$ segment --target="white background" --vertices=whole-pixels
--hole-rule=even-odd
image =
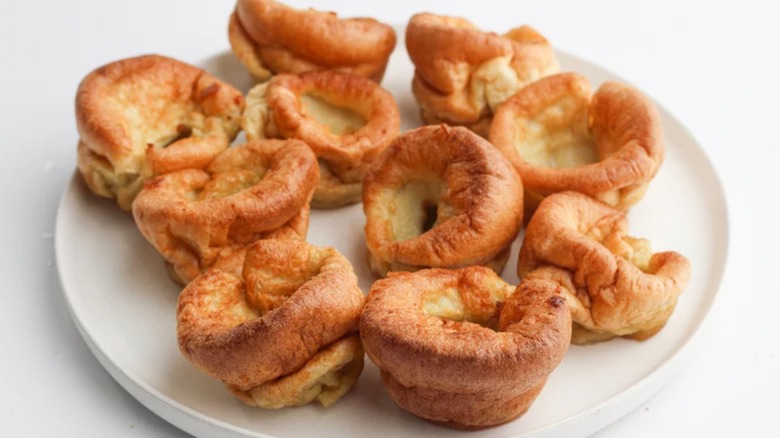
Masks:
[[[754,2],[700,3],[673,1],[570,2],[428,1],[394,0],[390,2],[301,0],[288,3],[338,11],[345,15],[370,15],[392,23],[405,22],[412,13],[424,10],[467,17],[483,28],[501,32],[521,23],[532,24],[559,48],[596,63],[626,78],[671,110],[692,131],[711,157],[725,185],[731,217],[729,266],[717,302],[694,345],[695,353],[689,366],[671,384],[631,414],[599,433],[600,437],[647,436],[778,436],[777,416],[780,405],[780,325],[775,321],[780,302],[778,215],[780,163],[780,85],[778,12]],[[0,1],[0,160],[0,290],[0,377],[0,436],[177,436],[184,435],[137,403],[109,377],[82,342],[63,304],[53,252],[53,232],[57,202],[75,166],[76,134],[72,102],[79,80],[95,67],[118,58],[156,51],[192,63],[228,48],[226,25],[232,1],[103,1],[14,2]],[[401,36],[397,50],[404,50]]]

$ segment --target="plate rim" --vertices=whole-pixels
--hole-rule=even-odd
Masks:
[[[701,336],[702,327],[709,321],[713,306],[721,292],[724,276],[730,263],[731,231],[731,211],[723,181],[707,151],[692,132],[663,104],[651,97],[662,116],[666,115],[681,132],[690,139],[701,156],[718,189],[715,198],[716,203],[723,204],[723,256],[712,268],[717,271],[713,276],[713,287],[700,320],[689,336],[652,371],[620,392],[596,405],[570,417],[537,429],[512,435],[513,437],[546,436],[553,432],[558,433],[560,429],[579,425],[596,414],[604,412],[610,414],[608,420],[590,428],[578,428],[579,432],[590,434],[602,429],[629,413],[665,386],[675,374],[679,373],[690,355],[693,346]],[[212,417],[178,402],[157,390],[138,377],[130,374],[112,360],[103,348],[84,328],[77,311],[71,301],[71,296],[60,261],[66,259],[62,253],[62,219],[66,202],[75,185],[79,183],[79,172],[76,168],[62,192],[56,212],[54,248],[58,280],[68,312],[81,337],[101,365],[117,383],[135,399],[153,413],[179,429],[192,434],[202,433],[207,430],[229,432],[236,436],[269,438],[273,436],[260,432],[252,431]],[[556,56],[562,55],[596,67],[610,76],[628,84],[632,83],[590,59],[556,48]],[[201,63],[210,58],[222,52],[202,57]],[[187,416],[198,423],[183,421]],[[176,413],[182,413],[186,417],[176,418]],[[621,399],[634,399],[630,404]]]

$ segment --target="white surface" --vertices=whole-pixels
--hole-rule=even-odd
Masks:
[[[727,188],[732,228],[730,260],[723,289],[701,334],[689,367],[672,384],[627,417],[598,434],[602,436],[690,436],[769,435],[776,431],[777,395],[780,391],[780,347],[775,334],[774,312],[780,305],[780,290],[773,274],[777,268],[777,168],[780,157],[776,128],[779,72],[775,54],[780,32],[775,23],[777,11],[755,2],[698,5],[675,1],[571,2],[524,2],[507,11],[506,1],[426,2],[401,0],[388,3],[318,1],[318,5],[347,13],[374,15],[388,21],[404,21],[413,11],[426,9],[470,17],[481,26],[501,30],[522,22],[532,23],[560,48],[582,56],[620,74],[665,105],[693,132],[712,158]],[[53,233],[56,204],[74,168],[76,135],[72,114],[73,97],[78,81],[91,69],[111,59],[147,52],[159,52],[193,62],[227,47],[224,27],[231,1],[191,2],[111,2],[94,0],[77,2],[0,2],[0,86],[0,131],[6,159],[0,178],[2,213],[0,221],[0,269],[4,302],[0,309],[0,340],[4,353],[0,368],[6,381],[0,396],[0,436],[179,436],[183,435],[137,403],[106,374],[83,343],[64,307],[53,261]]]
[[[320,436],[367,436],[377,429],[388,435],[449,436],[457,433],[420,420],[398,409],[383,389],[377,369],[369,363],[353,391],[327,411],[313,405],[280,411],[265,411],[244,407],[217,382],[189,365],[179,353],[174,334],[177,287],[168,279],[161,259],[139,233],[132,219],[110,202],[91,195],[77,175],[65,192],[56,225],[56,254],[66,299],[81,332],[103,365],[127,389],[155,412],[187,431],[204,436],[240,431],[247,435],[299,436],[316,433]],[[665,330],[644,344],[623,339],[586,347],[572,347],[528,413],[518,420],[481,433],[486,436],[512,436],[520,434],[567,436],[595,431],[639,405],[678,372],[689,353],[687,345],[710,308],[719,285],[727,247],[726,212],[722,189],[700,147],[666,111],[660,110],[667,140],[667,158],[642,202],[630,211],[631,234],[650,237],[658,251],[672,248],[686,255],[692,263],[692,278]],[[363,232],[365,221],[360,204],[345,208],[313,211],[307,240],[318,245],[335,247],[352,262],[364,292],[376,278],[368,270]],[[399,99],[403,129],[420,125],[418,110],[408,90],[408,79],[413,73],[413,66],[405,56],[395,56],[390,62],[383,85]],[[620,79],[590,64],[560,53],[561,68],[575,70],[589,77],[595,90],[603,81]],[[251,82],[229,54],[212,56],[200,65],[212,72],[224,72],[238,84]],[[516,241],[503,276],[510,284],[518,284],[515,269],[520,240]],[[86,257],[94,263],[81,263]]]

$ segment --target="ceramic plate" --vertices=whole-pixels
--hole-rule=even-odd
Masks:
[[[76,174],[64,192],[58,215],[56,235],[56,255],[65,298],[78,329],[99,361],[124,388],[155,413],[187,432],[202,436],[365,436],[377,434],[432,437],[463,434],[414,417],[398,408],[384,391],[376,368],[370,362],[352,391],[328,410],[315,405],[272,411],[246,407],[226,391],[223,385],[198,371],[179,354],[175,333],[175,308],[179,288],[168,279],[161,256],[139,234],[130,215],[121,211],[114,203],[91,194]],[[651,239],[655,251],[674,250],[686,255],[693,265],[692,278],[666,328],[645,343],[620,339],[592,346],[572,346],[529,411],[515,422],[481,432],[481,436],[573,436],[590,434],[632,410],[656,391],[682,366],[691,340],[714,301],[727,256],[727,211],[722,187],[702,148],[669,112],[660,107],[667,143],[666,159],[643,200],[629,212],[631,235]],[[308,240],[317,245],[336,247],[352,261],[365,293],[374,279],[367,269],[361,204],[335,210],[313,210]],[[413,68],[402,47],[393,54],[383,85],[396,96],[403,118],[403,130],[419,126],[418,109],[409,89]],[[230,53],[210,57],[200,65],[246,91],[250,79]],[[596,65],[564,53],[558,54],[564,70],[579,71],[591,79],[594,89],[604,81],[621,79]],[[520,240],[516,241],[503,277],[516,285],[515,269]]]

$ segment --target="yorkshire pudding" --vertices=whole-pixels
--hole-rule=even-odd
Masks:
[[[373,284],[360,320],[360,333],[367,355],[379,367],[386,389],[400,407],[420,417],[458,427],[487,427],[502,424],[524,413],[539,394],[549,375],[560,362],[568,348],[571,335],[571,316],[557,283],[545,280],[527,281],[515,289],[487,268],[474,266],[457,270],[431,269],[410,273],[395,273]]]
[[[322,12],[312,9],[298,10],[272,0],[239,0],[229,22],[228,34],[232,50],[253,76],[259,80],[265,80],[275,73],[301,73],[318,70],[336,70],[370,78],[378,82],[382,79],[389,57],[396,44],[395,32],[390,26],[369,18],[340,19],[333,12]]]
[[[492,116],[498,106],[523,86],[544,76],[557,72],[559,67],[552,48],[545,38],[529,26],[515,28],[503,35],[483,32],[466,19],[422,13],[413,16],[409,22],[406,33],[406,44],[409,55],[416,68],[412,86],[412,90],[421,109],[421,116],[426,123],[432,124],[445,123],[464,126],[487,138]]]
[[[362,77],[329,71],[305,73],[299,76],[287,74],[277,75],[267,83],[256,86],[247,94],[247,107],[242,117],[242,124],[248,139],[263,138],[295,138],[303,141],[310,146],[319,159],[321,177],[311,205],[318,208],[330,208],[358,202],[361,198],[363,177],[372,163],[398,133],[400,124],[400,115],[394,99],[391,94],[371,81]]]
[[[378,159],[365,178],[363,195],[364,211],[367,219],[365,230],[371,269],[383,277],[389,271],[411,271],[428,267],[454,268],[470,265],[485,265],[498,272],[502,270],[508,256],[509,247],[521,227],[523,189],[519,178],[509,162],[488,142],[464,128],[441,125],[418,128],[397,137]]]
[[[270,238],[289,238],[304,239],[308,228],[309,201],[317,182],[318,172],[315,156],[304,143],[296,140],[263,140],[228,149],[216,157],[206,170],[189,169],[162,175],[148,181],[133,203],[133,214],[137,225],[144,236],[172,266],[173,278],[185,285],[221,259],[230,258],[232,253],[259,239]]]
[[[97,195],[116,199],[123,210],[130,210],[132,202],[145,180],[152,176],[186,168],[205,168],[216,155],[227,147],[239,131],[240,116],[244,105],[242,93],[199,68],[155,54],[117,61],[96,69],[84,78],[78,89],[75,105],[77,125],[80,138],[78,149],[78,167],[88,187]]]
[[[649,182],[655,175],[663,159],[664,151],[663,131],[659,115],[653,103],[637,90],[627,85],[614,82],[603,83],[591,98],[589,81],[577,73],[564,73],[545,78],[522,89],[499,108],[491,126],[490,139],[512,162],[520,174],[527,192],[526,201],[530,210],[536,207],[541,198],[550,194],[568,190],[584,193],[618,208],[626,209],[637,202],[643,197]]]
[[[317,399],[324,407],[332,404],[345,394],[357,380],[363,368],[363,350],[356,331],[364,299],[351,266],[345,258],[333,248],[319,248],[300,241],[286,240],[262,240],[247,249],[242,273],[237,275],[217,269],[210,270],[189,283],[179,297],[177,315],[177,331],[180,350],[186,358],[205,373],[224,382],[237,397],[249,405],[272,409],[305,404]]]
[[[606,340],[616,336],[625,336],[640,340],[650,338],[663,327],[676,306],[678,297],[687,284],[690,274],[690,264],[686,258],[675,252],[652,253],[648,240],[634,238],[627,235],[628,224],[625,213],[579,193],[565,192],[545,198],[528,224],[518,263],[518,277],[528,279],[547,279],[557,282],[562,286],[571,311],[574,324],[572,343],[582,344]]]

